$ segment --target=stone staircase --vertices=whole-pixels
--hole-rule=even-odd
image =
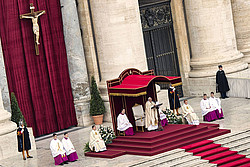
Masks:
[[[149,160],[145,160],[132,165],[129,167],[158,167],[162,166],[173,167],[214,167],[218,165],[216,164],[209,163],[209,160],[204,160],[203,158],[202,160],[200,156],[193,156],[193,152],[187,152],[186,153],[184,149],[176,149],[157,155],[151,157],[153,158]],[[236,151],[241,155],[246,155],[246,158],[250,158],[250,129],[248,130],[242,131],[240,132],[230,133],[210,139],[211,140],[210,144],[211,148],[212,146],[217,147],[216,145],[220,145],[221,147],[229,149],[231,151]],[[249,164],[246,162],[245,167]],[[226,166],[230,166],[230,164],[228,165],[223,165]],[[244,166],[244,163],[242,163],[242,166]],[[222,152],[224,151],[222,148]],[[213,143],[211,142],[214,141]]]
[[[185,150],[183,149],[176,149],[169,151],[152,157],[152,159],[144,161],[142,161],[130,166],[131,167],[158,167],[162,166],[173,167],[215,167],[218,165],[214,164],[209,164],[209,161],[205,160],[201,160],[201,158],[193,155],[192,153],[185,152]]]
[[[216,143],[221,144],[222,147],[229,147],[231,151],[238,151],[238,154],[246,155],[246,158],[250,158],[250,129],[249,129],[244,131],[233,133],[231,133],[216,137],[212,139],[210,139],[214,141],[214,143]]]

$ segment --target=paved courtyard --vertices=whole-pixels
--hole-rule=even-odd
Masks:
[[[84,156],[84,150],[83,152],[84,145],[89,139],[89,133],[91,129],[91,127],[79,128],[74,131],[70,132],[69,135],[77,151],[80,160],[63,166],[72,167],[103,167],[114,166],[123,167],[132,165],[148,159],[151,159],[161,155],[156,155],[152,157],[137,156],[131,155],[126,155],[112,159],[93,158]],[[245,130],[250,128],[250,99],[236,98],[231,98],[222,100],[222,105],[225,119],[212,122],[220,124],[220,127],[230,129],[234,132]],[[37,150],[30,153],[35,158],[26,160],[26,161],[22,160],[22,155],[13,157],[0,161],[0,167],[50,167],[54,166],[54,161],[50,153],[49,145],[52,137],[46,138],[45,135],[44,139],[38,140],[36,143]],[[200,103],[201,98],[193,98],[188,100],[190,105],[192,106],[199,117],[201,122],[201,118]],[[106,126],[111,126],[111,123],[105,123]],[[63,135],[59,135],[59,139],[62,139]]]

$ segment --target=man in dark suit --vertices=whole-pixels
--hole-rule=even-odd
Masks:
[[[216,74],[216,88],[217,92],[220,92],[221,94],[221,98],[223,99],[228,98],[228,95],[227,97],[226,92],[230,90],[229,87],[227,79],[225,75],[225,73],[223,69],[222,65],[219,65],[218,67],[219,69]]]

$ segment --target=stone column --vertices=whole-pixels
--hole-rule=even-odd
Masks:
[[[14,122],[10,121],[11,115],[11,113],[6,111],[4,108],[1,94],[1,86],[0,88],[0,144],[1,142],[0,149],[0,160],[3,159],[10,157],[17,154],[17,146],[16,127],[17,127],[16,124]]]
[[[173,25],[175,34],[175,38],[179,63],[180,70],[182,79],[183,87],[183,92],[185,96],[189,96],[189,85],[187,84],[187,80],[189,76],[190,68],[190,51],[189,46],[188,37],[185,19],[184,8],[183,4],[183,0],[175,0],[171,1],[172,16],[173,20]]]
[[[89,86],[87,69],[86,64],[83,47],[79,22],[76,5],[75,1],[71,0],[60,0],[61,4],[62,17],[63,21],[64,37],[66,46],[68,62],[71,84],[74,100],[75,106],[78,122],[80,126],[92,124],[92,120],[89,115],[89,107],[90,93]]]
[[[233,11],[234,24],[236,35],[238,50],[240,50],[244,55],[244,61],[250,64],[250,22],[250,1],[244,0],[231,0],[232,7]]]
[[[91,7],[93,19],[94,28],[96,39],[97,49],[99,58],[102,80],[103,83],[110,79],[117,78],[118,76],[124,69],[133,67],[142,70],[147,70],[147,65],[143,39],[138,1],[132,0],[121,1],[113,0],[90,0]]]
[[[8,87],[6,74],[5,69],[3,54],[2,50],[1,41],[0,39],[0,86],[2,93],[3,94],[0,94],[1,97],[2,95],[4,109],[10,112],[11,108],[10,110],[10,103],[9,92]]]
[[[93,75],[96,79],[98,84],[99,75],[96,57],[95,47],[93,37],[93,32],[91,22],[91,16],[90,16],[88,0],[77,0],[78,6],[78,10],[80,26],[81,26],[82,38],[84,46],[84,50],[86,61],[89,78],[91,78]]]
[[[247,64],[242,61],[243,54],[237,50],[235,34],[232,13],[231,4],[230,0],[186,0],[185,3],[188,26],[191,44],[192,56],[190,64],[192,69],[188,76],[196,78],[214,76],[218,69],[217,65],[222,64],[226,72],[229,73],[240,71],[247,68]]]
[[[92,13],[93,22],[97,48],[99,62],[101,74],[102,81],[98,84],[108,112],[109,111],[109,107],[106,84],[106,81],[112,79],[117,78],[121,72],[125,69],[130,68],[136,68],[142,71],[147,70],[147,64],[145,52],[140,16],[138,1],[134,0],[119,1],[115,0],[90,0],[90,6]],[[111,117],[109,115],[104,117],[106,121],[110,121]],[[110,112],[106,113],[110,115]]]

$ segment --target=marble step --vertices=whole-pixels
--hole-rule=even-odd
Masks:
[[[212,140],[216,143],[217,142],[228,141],[226,140],[232,139],[239,136],[243,136],[247,134],[250,134],[250,129],[245,130],[240,132],[234,132],[226,134],[219,136],[216,137],[211,139]]]
[[[211,140],[216,141],[225,139],[232,136],[235,136],[249,132],[250,132],[250,128],[242,131],[228,133],[223,135],[212,138],[211,139]]]
[[[243,144],[235,146],[235,147],[230,148],[230,150],[234,151],[238,151],[240,153],[238,154],[243,154],[245,152],[250,150],[250,143],[249,142],[244,144]]]
[[[223,144],[220,143],[223,148],[224,147],[232,147],[242,144],[250,142],[249,138],[250,140],[250,136],[246,136],[240,139],[237,139],[233,141],[229,141],[225,143],[221,143]]]
[[[248,139],[240,141],[234,143],[222,145],[224,147],[229,147],[231,151],[231,149],[236,149],[237,151],[237,148],[240,152],[241,151],[240,148],[242,147],[249,146],[250,142],[250,140]]]
[[[243,134],[233,137],[235,138],[229,138],[221,141],[217,141],[214,143],[219,143],[223,145],[224,144],[228,144],[232,143],[237,142],[240,140],[244,140],[248,138],[250,138],[250,134],[246,133],[247,134]]]
[[[247,150],[240,153],[240,154],[245,155],[246,155],[246,158],[250,158],[250,148],[247,149]]]
[[[152,159],[146,160],[146,161],[144,160],[133,165],[130,166],[133,167],[131,166],[136,167],[138,167],[151,166],[157,163],[163,162],[164,161],[168,161],[170,162],[174,160],[182,158],[186,156],[192,156],[192,153],[186,154],[185,150],[183,149],[175,149],[164,153],[153,156]]]
[[[168,161],[157,163],[153,166],[149,166],[152,167],[160,167],[164,166],[171,167],[176,167],[184,164],[187,163],[193,162],[193,163],[197,162],[201,160],[200,157],[196,156],[194,156],[190,155],[190,156],[183,157],[177,160],[171,161],[172,162]]]
[[[209,161],[207,160],[198,160],[200,161],[191,162],[193,161],[189,162],[188,162],[184,164],[180,164],[175,167],[213,167],[218,165],[213,164],[209,164]]]
[[[196,156],[192,156],[194,155],[191,153],[186,152],[182,149],[175,149],[162,154],[158,156],[152,156],[154,157],[150,160],[143,161],[135,164],[130,166],[133,167],[146,167],[163,166],[168,166],[168,167],[172,166],[176,166],[176,167],[180,165],[184,164],[188,162],[189,163],[197,161],[198,164],[198,161],[201,161],[200,157]],[[204,161],[203,162],[204,164]]]

